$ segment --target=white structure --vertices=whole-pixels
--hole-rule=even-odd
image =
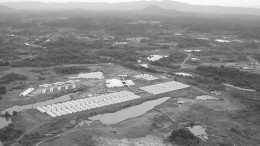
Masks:
[[[114,45],[127,45],[129,43],[127,42],[115,42]]]
[[[191,58],[191,61],[199,61],[201,59],[197,58]]]
[[[124,85],[121,80],[117,79],[108,79],[110,80],[106,80],[106,87],[109,88],[121,87],[125,86]]]
[[[139,75],[134,76],[135,78],[140,79],[144,79],[150,81],[160,79],[158,78],[148,74],[141,74]]]
[[[50,92],[53,92],[55,90],[53,89],[55,88],[51,87],[49,88]]]
[[[82,80],[70,80],[66,81],[67,83],[74,84],[80,82]]]
[[[162,59],[160,58],[168,57],[168,55],[159,55],[153,54],[155,55],[152,55],[149,57],[146,58],[150,61],[156,61]]]
[[[59,103],[51,105],[39,107],[35,108],[42,113],[45,113],[51,117],[57,117],[65,115],[83,111],[89,110],[101,107],[119,103],[124,102],[130,101],[132,100],[142,98],[139,96],[134,94],[134,93],[127,91],[120,91],[122,92],[111,93],[103,95],[97,97],[93,97],[81,99]]]
[[[53,85],[51,84],[42,84],[44,85],[39,85],[39,87],[47,88]]]
[[[136,84],[131,80],[127,80],[125,81],[127,86],[134,86]]]
[[[76,88],[76,84],[72,84],[72,88],[75,89]]]
[[[143,67],[148,68],[148,64],[139,64]]]
[[[218,100],[218,98],[211,96],[207,95],[203,95],[201,96],[197,96],[196,99],[201,100]]]
[[[143,87],[140,88],[140,89],[152,94],[155,95],[163,93],[170,92],[176,90],[183,89],[189,87],[188,85],[183,84],[179,82],[173,81],[169,81],[171,82],[162,83],[149,86]]]
[[[42,92],[43,94],[47,92],[47,89],[45,88],[41,90],[43,91]]]
[[[232,41],[227,40],[217,39],[214,41],[222,43],[228,43]]]
[[[184,51],[189,53],[194,52],[201,52],[201,50],[184,50]]]
[[[191,77],[194,76],[188,73],[185,73],[181,72],[179,73],[175,73],[176,75],[181,76],[187,77]]]
[[[29,88],[23,92],[22,92],[19,96],[25,97],[23,96],[28,96],[28,94],[29,94],[35,90],[35,88]]]
[[[57,83],[53,83],[53,85],[60,86],[66,84],[63,82],[55,82]]]
[[[68,77],[71,79],[85,78],[86,79],[104,79],[104,77],[102,72],[94,72],[90,73],[82,73],[75,77]]]
[[[58,86],[57,89],[58,90],[60,91],[62,87],[60,86]]]

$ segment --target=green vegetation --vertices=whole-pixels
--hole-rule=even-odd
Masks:
[[[184,60],[187,56],[187,55],[183,53],[178,52],[176,53],[170,54],[169,57],[165,57],[159,60],[151,62],[152,65],[162,66],[163,67],[167,67],[175,69],[179,69],[179,66],[173,64],[175,64],[180,63],[184,61]]]
[[[0,37],[0,47],[1,45],[0,54],[0,59],[7,60],[14,60],[19,59],[18,52],[17,53],[16,49],[21,48],[23,47],[12,42],[3,42],[3,39],[2,42]],[[8,66],[9,64],[9,62],[7,61],[1,61],[0,64],[0,66]]]
[[[260,75],[252,73],[239,71],[238,69],[224,67],[220,67],[204,66],[199,66],[198,68],[197,66],[195,73],[199,74],[205,78],[210,79],[211,82],[222,83],[227,83],[236,86],[244,88],[255,89],[259,91],[260,91]]]
[[[180,48],[185,48],[194,47],[209,46],[208,42],[204,40],[197,39],[191,38],[183,38],[185,39],[181,39],[178,43],[177,47]]]
[[[81,72],[88,72],[91,70],[87,67],[75,66],[66,67],[62,66],[58,66],[54,68],[55,73],[60,74],[67,74],[65,75],[73,74],[77,74]]]
[[[170,138],[169,136],[169,141],[172,142],[176,143],[180,145],[189,146],[198,146],[200,144],[201,140],[201,139],[192,134],[189,130],[185,128],[183,128],[176,130],[172,131]]]
[[[21,145],[24,146],[33,146],[43,138],[46,136],[39,134],[41,133],[35,132],[34,133],[28,134],[27,134],[24,136],[22,141],[20,141]]]
[[[3,94],[4,94],[8,91],[6,91],[6,87],[2,86],[0,86],[0,95]]]
[[[93,49],[100,49],[103,45],[99,42],[94,42],[90,43],[84,42],[79,41],[73,38],[67,37],[68,38],[63,38],[51,43],[45,45],[46,49],[40,51],[43,53],[39,53],[36,57],[32,58],[28,58],[18,61],[12,63],[11,66],[18,67],[46,67],[58,65],[69,64],[80,64],[99,63],[107,61],[93,54],[90,50]]]
[[[230,95],[236,99],[239,99],[242,103],[248,107],[248,109],[254,110],[255,111],[259,111],[260,109],[260,101],[259,96],[260,98],[260,93],[254,92],[248,92],[235,90],[231,90],[230,93]]]
[[[0,66],[8,66],[9,64],[9,62],[7,61],[0,61]]]
[[[48,123],[46,123],[40,126],[37,130],[25,135],[19,142],[21,145],[22,146],[35,146],[36,143],[42,140],[44,139],[42,138],[46,138],[46,134],[50,134],[54,136],[55,135],[63,132],[74,127],[75,126],[75,122],[74,124],[70,123],[70,119],[65,119],[65,118],[63,119],[57,119],[52,121]]]
[[[104,50],[97,52],[97,55],[103,56],[110,57],[113,59],[123,61],[135,62],[142,56],[141,54],[136,52],[132,50],[117,50],[119,49],[115,50],[116,49],[112,50]]]
[[[253,55],[255,59],[259,62],[260,62],[260,54],[256,55]]]
[[[0,129],[0,141],[4,143],[4,145],[9,145],[11,143],[23,133],[23,131],[19,130],[14,127],[14,124],[9,124],[9,125],[5,127],[2,129]]]
[[[0,78],[0,83],[5,84],[6,84],[16,81],[24,81],[28,79],[27,76],[19,74],[14,73],[11,73],[7,74]]]
[[[121,65],[129,68],[135,70],[141,71],[145,71],[153,73],[159,73],[160,71],[155,70],[157,69],[151,68],[147,68],[143,67],[138,64],[137,64],[130,62],[116,62]]]
[[[152,68],[147,68],[143,67],[136,63],[138,59],[140,59],[142,57],[147,57],[143,55],[132,50],[104,50],[102,51],[97,52],[97,54],[102,56],[109,57],[111,62],[118,64],[122,66],[128,67],[128,68],[136,70],[145,71],[154,73],[157,72],[159,72]]]

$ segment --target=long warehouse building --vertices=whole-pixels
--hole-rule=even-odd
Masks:
[[[39,107],[35,108],[42,113],[45,113],[51,117],[57,117],[61,116],[78,112],[84,111],[101,107],[119,103],[128,101],[136,99],[141,98],[140,96],[134,94],[134,93],[127,91],[122,91],[120,92],[112,93],[99,96],[81,99],[70,101],[55,104]]]

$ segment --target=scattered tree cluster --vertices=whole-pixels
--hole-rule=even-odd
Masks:
[[[175,69],[179,69],[180,66],[176,65],[173,64],[175,64],[183,62],[184,60],[187,56],[187,55],[183,53],[178,52],[176,53],[171,54],[167,57],[165,57],[159,60],[151,62],[152,65],[162,66],[163,67],[167,67]]]
[[[36,67],[46,67],[58,65],[69,64],[79,64],[98,63],[105,62],[106,60],[90,52],[91,49],[98,49],[102,46],[101,45],[100,43],[89,43],[78,41],[72,38],[62,38],[64,39],[59,39],[59,40],[52,43],[50,43],[43,47],[47,47],[42,53],[37,56],[33,58],[27,58],[20,61],[17,61],[11,64],[11,66],[18,67],[29,67],[27,66]]]
[[[246,72],[240,71],[237,69],[225,67],[220,67],[204,66],[200,66],[196,68],[196,72],[201,75],[205,77],[210,78],[212,82],[228,83],[229,84],[240,87],[245,88],[260,90],[260,75],[253,73]]]
[[[56,66],[54,69],[55,72],[59,74],[77,74],[84,71],[85,72],[89,72],[90,70],[90,69],[86,67],[76,66],[71,66],[67,67],[63,66]]]
[[[104,50],[97,52],[97,55],[110,57],[116,60],[125,61],[135,62],[142,56],[141,54],[131,50]]]
[[[178,43],[177,47],[180,48],[185,48],[194,47],[209,46],[208,42],[204,40],[197,39],[191,38],[187,38],[180,40]]]
[[[169,138],[170,142],[172,142],[176,143],[180,145],[189,146],[198,146],[200,144],[201,140],[201,139],[192,134],[189,130],[185,128],[183,128],[176,130],[172,131],[171,136]]]
[[[9,125],[5,127],[2,129],[0,129],[0,141],[7,145],[9,144],[7,143],[11,143],[23,133],[23,131],[21,130],[16,129],[13,124],[9,124]]]
[[[9,62],[7,61],[0,61],[0,66],[8,66],[9,64]]]
[[[23,81],[28,79],[27,76],[19,74],[14,73],[11,73],[7,74],[0,78],[0,83],[5,84],[6,84],[16,81]]]

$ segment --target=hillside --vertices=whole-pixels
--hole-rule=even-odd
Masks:
[[[11,8],[21,9],[40,10],[54,10],[75,9],[80,8],[84,9],[95,10],[116,10],[114,11],[121,10],[141,10],[149,6],[156,6],[160,7],[164,9],[172,9],[178,11],[186,12],[201,13],[223,14],[241,14],[260,15],[260,9],[254,8],[246,8],[230,7],[212,6],[192,5],[184,3],[173,1],[139,1],[135,2],[131,2],[111,3],[95,3],[81,2],[59,3],[53,3],[31,2],[7,2],[2,4]]]

